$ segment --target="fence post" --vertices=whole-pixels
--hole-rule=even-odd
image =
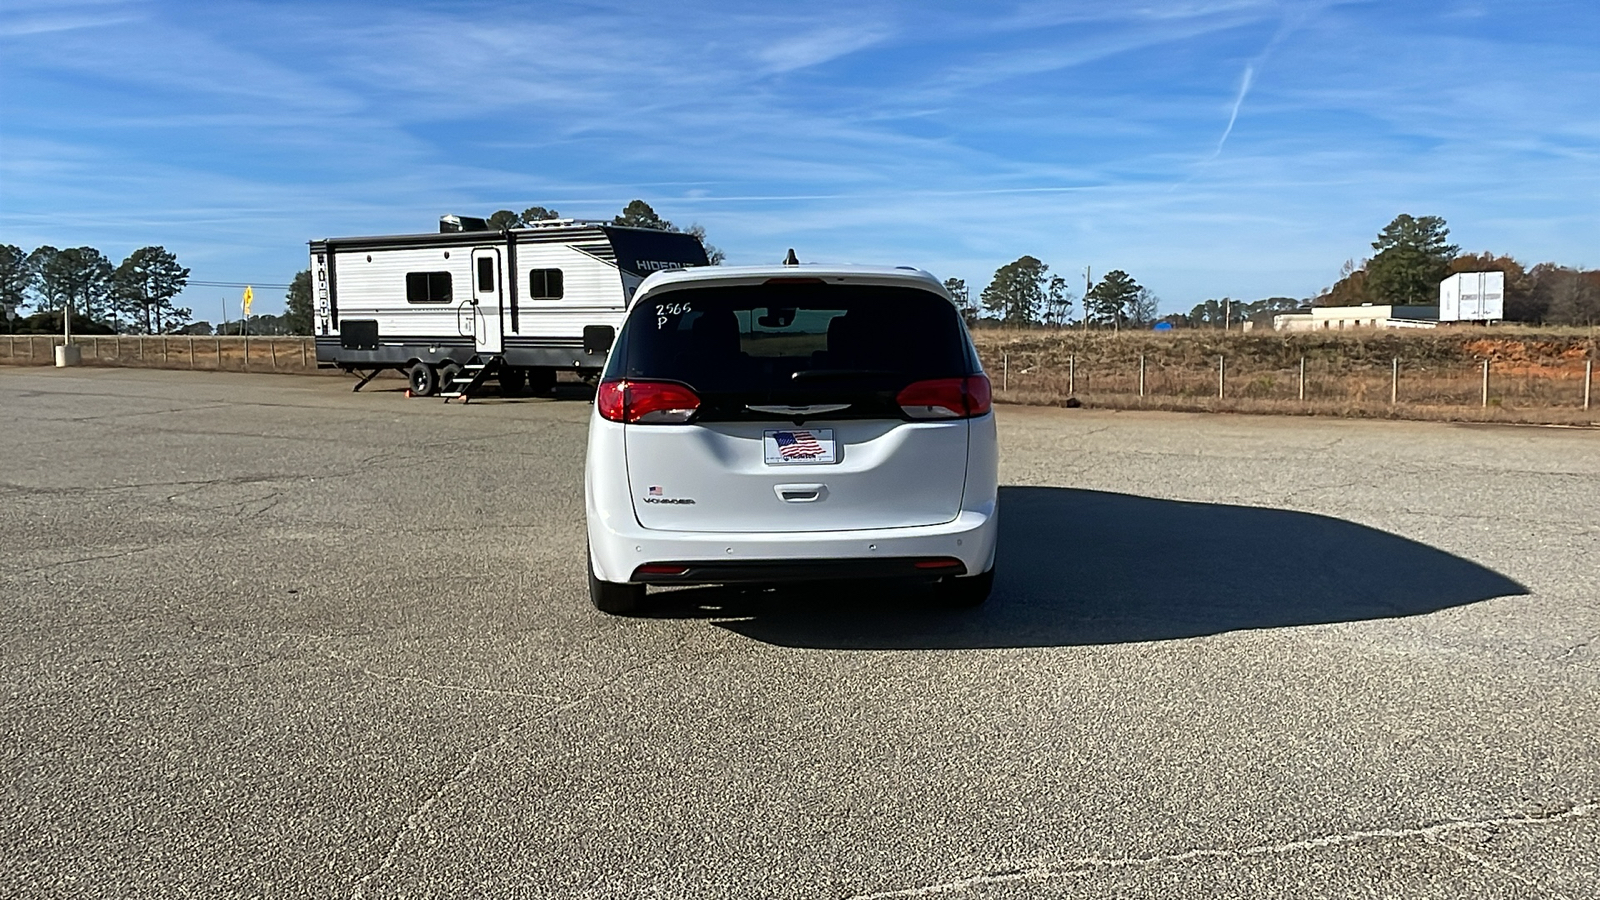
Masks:
[[[1069,396],[1075,395],[1075,353],[1069,356]]]
[[[1584,391],[1583,410],[1590,410],[1592,372],[1593,366],[1593,360],[1592,358],[1585,361],[1585,372]]]
[[[1299,400],[1304,402],[1306,393],[1306,358],[1302,356],[1299,363]]]
[[[190,335],[188,338],[189,362],[189,369],[193,370],[195,367],[194,336]]]
[[[1485,359],[1482,366],[1482,380],[1481,403],[1481,408],[1487,408],[1489,385],[1490,361]]]
[[[268,340],[271,363],[271,370],[276,373],[277,367],[277,354],[276,349],[278,341],[275,337]]]
[[[1394,358],[1392,364],[1391,397],[1391,405],[1397,404],[1397,394],[1398,380],[1399,362],[1399,358]]]
[[[1139,388],[1139,396],[1142,398],[1146,396],[1146,381],[1145,377],[1146,369],[1146,361],[1145,354],[1140,354],[1139,361],[1139,378],[1138,382]]]
[[[307,359],[307,341],[303,337],[300,341],[301,355],[301,366],[302,370],[308,368]]]
[[[1218,382],[1218,399],[1223,399],[1225,392],[1225,355],[1219,355]]]
[[[1002,391],[1008,390],[1008,353],[1003,351],[1002,358]]]
[[[221,371],[223,367],[223,360],[221,343],[220,338],[214,338],[214,343],[216,350],[217,370]]]

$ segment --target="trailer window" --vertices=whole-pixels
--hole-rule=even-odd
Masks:
[[[562,298],[564,293],[563,274],[561,269],[534,269],[529,272],[529,300],[557,300]]]
[[[487,293],[495,291],[495,261],[494,257],[484,256],[477,259],[477,278],[478,282],[477,289],[479,293]]]
[[[452,300],[452,281],[450,272],[410,272],[406,276],[407,301],[411,303],[446,303]]]

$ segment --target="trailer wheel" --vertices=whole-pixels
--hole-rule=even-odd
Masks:
[[[449,391],[459,389],[451,384],[461,374],[462,368],[453,361],[447,360],[438,366],[438,382],[440,391]]]
[[[418,362],[409,369],[407,373],[410,391],[413,396],[431,396],[438,390],[439,380],[437,371],[427,363]]]
[[[499,376],[499,381],[501,392],[504,396],[521,396],[526,393],[528,384],[527,370],[519,367],[504,369]]]
[[[527,371],[529,392],[536,396],[549,396],[556,385],[557,374],[555,369],[547,367],[528,368]]]

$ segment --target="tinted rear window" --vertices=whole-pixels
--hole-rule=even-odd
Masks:
[[[705,398],[750,402],[806,404],[874,395],[886,400],[911,381],[966,375],[978,370],[953,305],[938,295],[914,288],[815,284],[699,288],[665,292],[638,305],[631,313],[610,374],[632,378],[680,381],[692,387]]]

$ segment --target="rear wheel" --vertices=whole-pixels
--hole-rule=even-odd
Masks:
[[[995,570],[992,566],[988,571],[976,576],[952,578],[936,587],[941,603],[952,608],[973,608],[981,605],[987,600],[993,585]]]
[[[617,615],[636,615],[644,609],[646,589],[643,584],[615,583],[600,580],[594,573],[592,560],[588,565],[590,599],[595,608],[608,614]]]
[[[553,391],[557,378],[556,369],[545,367],[526,369],[529,392],[536,396],[547,396]]]
[[[506,396],[521,396],[526,393],[528,382],[527,370],[519,367],[502,370],[499,376],[499,382],[502,394]]]
[[[432,396],[436,391],[439,384],[438,373],[433,367],[426,363],[418,362],[407,371],[410,393],[414,396]]]
[[[453,385],[453,381],[459,376],[462,370],[458,364],[452,361],[446,361],[438,367],[438,379],[439,389],[446,392],[458,389],[460,386]]]

